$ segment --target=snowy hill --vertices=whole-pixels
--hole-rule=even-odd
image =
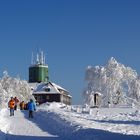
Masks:
[[[93,98],[94,93],[98,92],[102,94],[100,106],[105,107],[109,106],[109,105],[113,107],[114,106],[140,106],[140,78],[136,71],[129,67],[124,66],[123,64],[119,63],[112,57],[105,66],[99,66],[91,67],[93,66],[88,66],[86,70],[85,79],[88,82],[84,91],[85,103],[86,103],[91,106],[93,106],[93,101],[92,96]]]
[[[101,140],[112,140],[112,139],[116,140],[120,139],[127,140],[140,140],[140,112],[135,109],[129,108],[101,108],[94,108],[90,109],[88,108],[84,108],[81,106],[66,106],[61,104],[55,103],[49,104],[44,104],[38,107],[36,112],[34,114],[34,118],[29,120],[28,115],[28,111],[22,111],[18,110],[15,112],[15,116],[11,117],[9,115],[9,110],[3,108],[0,112],[0,131],[1,129],[0,138],[2,140],[14,140],[18,139],[23,140],[80,140],[92,140],[96,139]]]

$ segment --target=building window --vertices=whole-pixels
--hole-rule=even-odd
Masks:
[[[48,101],[50,99],[49,95],[47,95],[46,98]]]
[[[47,92],[50,92],[50,88],[45,88],[46,93]]]
[[[40,102],[42,100],[42,96],[40,95],[37,97]]]

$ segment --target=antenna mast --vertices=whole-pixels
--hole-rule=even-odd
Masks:
[[[44,54],[44,66],[45,64],[45,59],[46,59]]]
[[[36,63],[39,64],[39,56],[37,52],[37,54]]]
[[[34,56],[32,51],[32,53],[31,64],[32,66],[34,63]]]
[[[44,59],[43,56],[43,54],[44,56],[43,51],[41,51],[40,62],[42,64],[44,64],[44,60],[42,59]]]

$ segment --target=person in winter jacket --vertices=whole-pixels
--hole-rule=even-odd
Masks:
[[[14,110],[17,110],[17,105],[19,102],[18,98],[16,97],[14,98],[15,102],[15,106]]]
[[[33,118],[33,113],[36,109],[36,106],[32,99],[30,99],[30,102],[28,104],[29,116],[29,118]]]
[[[24,110],[25,106],[25,104],[23,100],[20,104],[20,110]]]
[[[10,116],[14,116],[14,112],[15,102],[13,97],[12,96],[9,102],[8,101],[8,106],[10,109]]]
[[[24,110],[28,110],[28,103],[25,103],[24,106]]]

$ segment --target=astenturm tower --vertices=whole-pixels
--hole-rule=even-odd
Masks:
[[[35,59],[32,52],[32,56],[31,65],[29,68],[29,83],[33,83],[38,82],[36,83],[45,82],[49,82],[48,67],[47,63],[46,65],[45,62],[45,56],[42,50],[41,52],[40,50],[39,54],[38,52]]]

